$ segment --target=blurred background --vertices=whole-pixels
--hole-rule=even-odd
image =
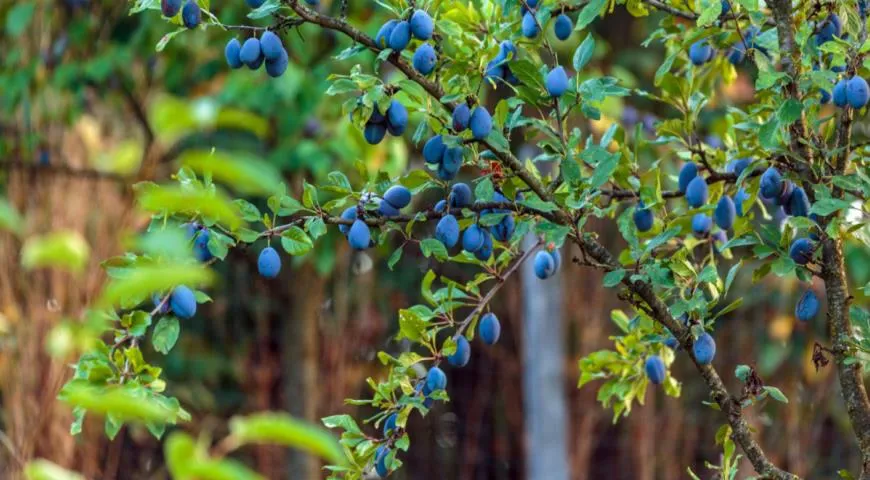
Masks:
[[[67,229],[83,234],[91,248],[90,260],[81,276],[46,270],[27,272],[20,267],[20,241],[0,232],[0,478],[19,478],[21,464],[40,456],[96,479],[166,479],[161,443],[141,428],[125,427],[113,442],[106,439],[101,421],[87,420],[80,436],[70,436],[71,411],[55,399],[72,359],[50,355],[53,325],[78,319],[105,279],[98,262],[121,252],[149,220],[134,209],[133,183],[143,180],[166,181],[178,168],[175,158],[188,147],[207,147],[254,152],[278,166],[298,194],[304,178],[313,183],[340,169],[353,179],[356,162],[397,175],[423,162],[409,135],[370,147],[341,111],[338,98],[325,96],[328,74],[346,72],[357,62],[370,69],[374,55],[335,59],[350,41],[307,25],[283,36],[292,61],[286,75],[272,80],[264,72],[232,71],[225,66],[223,47],[233,33],[213,29],[177,34],[159,53],[154,46],[175,29],[155,11],[129,16],[129,4],[99,0],[25,0],[0,3],[3,52],[0,59],[0,191],[24,216],[29,234]],[[686,357],[678,355],[672,372],[684,385],[679,400],[649,388],[644,403],[618,422],[597,400],[596,382],[577,390],[579,358],[612,345],[612,309],[624,308],[613,291],[602,288],[600,275],[566,260],[558,278],[543,283],[526,270],[511,280],[492,304],[503,325],[502,340],[492,348],[474,348],[469,367],[448,371],[452,402],[438,404],[427,418],[411,416],[409,428],[412,444],[395,479],[688,479],[687,466],[703,478],[717,478],[704,464],[720,462],[713,435],[725,419],[705,405],[706,390]],[[472,276],[458,265],[440,266],[409,248],[392,271],[385,263],[393,248],[369,252],[371,261],[353,254],[333,231],[271,282],[256,274],[255,259],[261,245],[233,251],[214,267],[222,280],[195,318],[183,324],[179,345],[167,356],[146,350],[149,361],[162,367],[170,390],[193,415],[193,421],[178,428],[222,435],[232,414],[278,409],[317,422],[322,417],[343,412],[364,419],[373,412],[345,404],[344,399],[369,395],[364,379],[384,375],[375,353],[401,351],[409,346],[394,340],[398,309],[419,301],[419,282],[428,269]],[[733,392],[740,388],[732,373],[736,364],[752,364],[765,381],[782,389],[790,403],[767,402],[746,411],[773,463],[808,478],[834,478],[839,468],[856,468],[859,458],[831,367],[816,371],[811,361],[814,341],[826,344],[822,316],[811,324],[797,324],[793,316],[798,280],[772,276],[752,285],[750,268],[744,268],[731,291],[745,303],[717,324],[717,366]],[[636,19],[620,9],[592,26],[598,49],[586,75],[612,74],[631,87],[654,91],[651,80],[664,55],[659,46],[638,46],[657,25],[657,18]],[[316,460],[275,447],[245,447],[238,456],[270,479],[317,479],[325,476]],[[647,100],[631,98],[606,104],[601,122],[572,119],[572,126],[594,135],[616,121],[650,136],[655,121],[672,113]],[[350,2],[350,21],[372,35],[386,18],[373,2]],[[722,90],[728,105],[752,100],[753,70],[739,70],[737,78]],[[848,254],[853,286],[868,282],[868,251],[850,246]],[[247,18],[248,6],[237,0],[214,9],[225,24],[263,24]],[[623,247],[614,221],[598,221],[589,225],[613,251]],[[711,104],[706,132],[726,137],[716,120],[727,105]],[[558,54],[568,59],[584,36],[576,33],[566,42],[555,42]],[[518,134],[513,145],[522,159],[537,155],[533,137],[526,144]],[[650,160],[662,154],[648,144],[641,153]],[[323,0],[321,9],[335,14],[339,5]],[[396,74],[386,65],[379,71],[385,79]],[[434,199],[416,198],[417,205],[428,206]],[[567,247],[562,256],[569,259],[578,253]],[[740,479],[752,473],[742,462]]]

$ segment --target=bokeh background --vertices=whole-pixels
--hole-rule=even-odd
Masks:
[[[349,39],[306,26],[283,36],[292,60],[286,75],[274,81],[261,72],[230,71],[223,61],[223,46],[233,33],[216,29],[178,34],[159,53],[154,46],[174,29],[156,11],[130,16],[127,3],[101,0],[22,0],[0,2],[0,40],[0,191],[25,215],[28,233],[70,229],[83,233],[93,251],[84,275],[51,271],[25,272],[20,266],[20,241],[7,234],[0,235],[0,478],[19,478],[21,463],[40,456],[96,479],[166,479],[161,443],[141,428],[125,427],[112,443],[105,438],[101,421],[87,420],[82,435],[70,436],[71,411],[54,397],[70,372],[67,359],[50,355],[52,326],[79,318],[104,281],[98,262],[122,251],[149,220],[135,211],[132,184],[142,180],[166,181],[178,167],[174,159],[187,148],[204,146],[255,152],[282,169],[290,186],[300,193],[303,179],[314,183],[336,169],[353,176],[356,162],[397,175],[422,161],[409,135],[369,147],[340,110],[340,100],[324,95],[329,74],[346,72],[358,62],[371,69],[373,54],[337,60]],[[635,405],[629,417],[618,420],[598,403],[596,383],[577,390],[579,357],[612,345],[612,309],[623,307],[613,291],[602,288],[600,275],[566,261],[557,278],[540,282],[527,271],[511,279],[492,304],[503,325],[503,339],[493,348],[474,348],[470,366],[448,372],[452,402],[438,405],[425,420],[413,414],[409,426],[412,445],[395,479],[688,479],[687,466],[703,478],[716,478],[704,462],[720,462],[714,435],[724,418],[703,404],[707,392],[686,358],[678,356],[672,371],[683,383],[683,398],[675,399],[649,388],[643,406]],[[216,268],[222,280],[195,318],[183,324],[179,344],[167,357],[146,350],[149,360],[163,368],[170,390],[195,417],[184,429],[222,435],[232,414],[279,409],[312,421],[339,412],[366,419],[372,412],[345,404],[344,398],[368,396],[365,378],[384,374],[375,353],[401,351],[409,346],[393,340],[398,310],[419,300],[418,282],[429,268],[465,276],[461,266],[439,266],[409,248],[392,271],[385,265],[390,248],[357,255],[333,233],[319,240],[313,252],[292,262],[275,282],[256,275],[255,256],[260,247],[235,249]],[[832,368],[815,369],[810,361],[814,341],[826,344],[822,316],[811,324],[797,324],[792,313],[798,290],[796,279],[771,276],[754,285],[747,267],[731,289],[745,304],[717,324],[717,366],[733,391],[739,386],[731,373],[739,363],[752,364],[766,382],[782,389],[790,403],[765,402],[746,411],[773,462],[808,478],[835,478],[838,468],[856,468],[858,457]],[[659,18],[635,19],[620,9],[592,26],[598,50],[584,75],[611,74],[630,86],[654,92],[651,80],[664,54],[659,46],[639,47]],[[238,456],[270,479],[313,479],[325,476],[315,459],[274,447],[245,447]],[[647,99],[631,98],[606,104],[602,121],[570,120],[585,133],[601,133],[615,121],[649,136],[655,120],[673,113]],[[727,105],[752,101],[753,70],[747,69],[722,88],[723,101],[709,107],[704,132],[728,137],[716,120]],[[386,18],[374,2],[350,2],[350,20],[372,34]],[[226,24],[262,24],[247,18],[248,8],[242,0],[223,3],[214,10]],[[868,251],[851,246],[848,255],[853,285],[868,282]],[[622,247],[614,221],[589,224],[614,251]],[[535,156],[534,138],[515,136],[514,147],[522,159]],[[568,59],[584,36],[576,33],[566,42],[555,42],[558,54]],[[640,153],[650,159],[668,154],[649,145]],[[324,11],[337,12],[337,2],[322,1]],[[386,64],[379,72],[386,79],[396,74]],[[417,205],[429,205],[431,198],[416,198]],[[738,479],[751,474],[744,464]]]

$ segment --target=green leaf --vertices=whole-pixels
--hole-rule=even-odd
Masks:
[[[494,195],[494,188],[491,179],[488,177],[483,177],[478,183],[475,188],[474,193],[476,199],[483,202],[487,202],[492,200]]]
[[[180,416],[178,409],[170,408],[166,402],[162,401],[153,393],[143,387],[132,384],[102,386],[94,385],[85,380],[76,379],[69,382],[64,386],[58,396],[62,401],[76,407],[84,408],[89,412],[105,416],[109,414],[122,421],[151,421],[169,423],[175,423]]]
[[[152,333],[152,345],[155,350],[163,354],[167,354],[172,349],[176,343],[180,332],[180,324],[178,319],[174,316],[164,316],[159,320]]]
[[[849,208],[850,204],[848,201],[832,198],[826,198],[815,201],[811,208],[810,212],[822,216],[828,216],[840,210]]]
[[[258,195],[267,196],[285,191],[284,186],[280,172],[273,164],[240,151],[229,152],[217,151],[189,150],[181,154],[179,161],[182,165],[202,175],[211,175],[213,179],[230,187],[244,195]]]
[[[788,403],[787,397],[783,394],[781,390],[776,387],[770,386],[763,386],[764,390],[774,399],[783,403]]]
[[[17,37],[27,30],[32,20],[36,7],[35,3],[29,2],[17,2],[14,6],[6,12],[6,32],[12,37]]]
[[[433,254],[438,261],[443,261],[449,258],[449,255],[445,245],[438,240],[433,238],[427,238],[420,242],[420,247],[423,254],[427,259]]]
[[[28,463],[24,469],[24,473],[27,480],[85,480],[85,477],[75,472],[63,468],[45,459],[38,459]]]
[[[24,222],[17,210],[9,203],[7,199],[0,197],[0,230],[6,230],[16,234],[16,235],[20,235],[23,231]]]
[[[791,125],[801,117],[803,110],[802,104],[797,100],[790,98],[781,105],[777,112],[777,117],[780,123],[783,127]]]
[[[135,187],[139,194],[138,200],[141,207],[148,211],[160,213],[183,214],[187,216],[201,215],[227,226],[232,229],[242,226],[243,221],[238,206],[231,201],[226,195],[216,190],[190,184],[182,186],[159,186],[154,184],[140,183]]]
[[[697,22],[697,27],[705,27],[711,25],[721,15],[722,9],[722,5],[720,1],[716,0],[717,1],[710,1],[698,17]]]
[[[82,236],[76,231],[57,231],[46,235],[28,238],[22,247],[21,256],[21,263],[28,270],[45,267],[65,269],[75,273],[81,272],[87,264],[90,252],[90,247]]]
[[[318,456],[336,465],[344,465],[346,461],[341,447],[336,439],[328,432],[311,424],[294,418],[287,414],[275,412],[263,412],[244,417],[233,417],[230,421],[229,426],[231,434],[243,443],[258,443],[272,444],[299,449]]]
[[[749,376],[751,369],[749,366],[741,364],[735,368],[735,374],[736,378],[737,378],[743,382],[746,382]]]
[[[397,335],[396,339],[407,338],[412,341],[417,342],[421,339],[425,332],[426,325],[426,321],[411,309],[403,309],[399,311],[399,332]]]
[[[595,41],[591,34],[588,34],[584,40],[575,51],[573,57],[573,66],[575,71],[579,71],[588,63],[591,58],[595,48]]]
[[[619,284],[625,276],[626,272],[624,269],[618,269],[607,273],[604,277],[603,283],[606,288],[610,288],[615,286]]]
[[[247,222],[258,222],[262,215],[258,208],[254,205],[247,201],[243,199],[237,199],[232,202],[237,206],[239,210],[243,220]]]
[[[163,292],[171,289],[178,285],[194,286],[198,285],[207,286],[213,281],[214,274],[211,270],[200,264],[160,263],[138,266],[126,270],[123,276],[112,279],[106,286],[97,304],[104,307],[120,305],[135,305],[150,297],[155,292]]]
[[[578,16],[574,30],[582,30],[598,17],[598,15],[602,13],[609,0],[591,0],[583,9]]]
[[[285,251],[291,255],[297,256],[305,254],[313,248],[313,244],[310,238],[302,229],[296,226],[293,226],[281,233],[281,244]]]

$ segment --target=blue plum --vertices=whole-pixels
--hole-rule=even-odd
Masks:
[[[646,375],[650,382],[657,385],[661,384],[665,380],[666,372],[665,366],[663,360],[657,355],[652,355],[646,358],[644,369],[645,368]]]
[[[644,232],[651,230],[654,224],[654,215],[652,211],[644,205],[644,201],[639,201],[638,205],[635,208],[633,214],[633,220],[636,227],[639,231]]]
[[[678,185],[679,191],[685,193],[687,188],[689,184],[698,174],[698,170],[696,164],[692,162],[686,162],[681,168],[678,179]]]
[[[390,204],[397,209],[403,208],[410,204],[412,195],[409,189],[401,185],[394,185],[386,191],[383,197]]]
[[[814,246],[811,240],[807,238],[797,238],[790,244],[789,253],[790,258],[800,265],[806,265],[812,258]]]
[[[712,222],[711,218],[707,215],[703,213],[698,213],[693,216],[691,224],[693,233],[698,237],[702,238],[706,237],[709,233],[712,227]]]
[[[802,295],[796,305],[795,310],[795,316],[799,321],[806,322],[815,318],[819,311],[820,303],[818,298],[813,290],[807,289]]]
[[[550,96],[555,98],[563,95],[568,88],[568,77],[566,71],[562,66],[558,66],[549,72],[545,80],[545,86]]]
[[[398,20],[392,19],[383,24],[375,36],[374,41],[377,46],[383,49],[388,47],[390,37],[397,24],[399,23]]]
[[[867,105],[868,101],[870,98],[870,86],[864,78],[856,75],[849,80],[846,85],[846,96],[848,103],[852,108],[859,109]]]
[[[492,119],[490,114],[484,106],[478,105],[472,112],[469,120],[469,124],[473,137],[478,140],[483,140],[488,136],[492,129]]]
[[[407,110],[399,101],[392,99],[386,114],[386,122],[387,128],[392,135],[399,136],[403,134],[408,124],[408,120],[409,118]]]
[[[453,366],[458,367],[463,367],[469,363],[471,353],[469,340],[467,340],[465,336],[460,335],[456,340],[456,348],[455,352],[447,357],[448,362]]]
[[[417,48],[413,56],[412,63],[415,69],[420,73],[424,75],[430,74],[435,68],[437,61],[437,56],[434,48],[426,42]]]
[[[490,312],[481,317],[478,327],[478,334],[483,342],[488,345],[494,345],[498,340],[500,336],[500,323],[496,315]]]
[[[279,254],[274,248],[270,246],[263,249],[260,254],[257,261],[258,271],[263,277],[270,278],[276,278],[280,272],[281,268],[281,260]]]
[[[547,250],[541,250],[536,253],[533,264],[535,275],[541,279],[546,279],[552,276],[556,271],[555,259]]]
[[[242,67],[243,63],[240,57],[241,44],[238,39],[232,38],[225,47],[225,58],[229,67],[233,69],[237,69]]]
[[[686,189],[685,196],[688,204],[693,208],[698,208],[702,206],[707,202],[709,193],[705,179],[701,176],[697,176],[690,181]]]
[[[485,240],[484,235],[484,230],[476,224],[472,224],[462,233],[462,246],[464,250],[472,253],[476,252],[482,248]]]
[[[573,24],[570,18],[564,14],[560,14],[556,19],[554,25],[554,32],[557,38],[562,41],[567,40],[570,36],[572,32],[573,28]]]
[[[443,137],[440,135],[435,135],[428,140],[424,145],[422,152],[424,159],[426,163],[435,164],[441,163],[446,148],[443,142]]]
[[[447,383],[447,377],[443,370],[436,366],[432,366],[428,372],[425,381],[427,389],[432,392],[446,389]]]
[[[714,211],[714,219],[716,224],[723,230],[728,230],[733,226],[736,215],[736,207],[732,199],[727,195],[723,195],[720,199]]]
[[[539,30],[537,22],[532,12],[526,12],[523,16],[521,26],[521,30],[523,35],[527,38],[534,38],[538,36]]]
[[[279,37],[272,31],[267,30],[262,33],[259,41],[261,50],[266,60],[278,60],[281,56],[284,48]]]
[[[434,30],[434,22],[430,15],[425,10],[416,10],[412,16],[409,23],[411,34],[419,40],[427,40],[431,38]]]
[[[169,303],[172,312],[178,317],[184,319],[192,318],[195,314],[197,309],[197,305],[194,292],[186,286],[181,285],[174,288],[170,296]]]
[[[465,183],[457,183],[452,186],[451,192],[448,197],[449,204],[451,208],[462,208],[470,206],[472,202],[472,192],[470,187]]]
[[[471,111],[467,103],[463,102],[458,105],[454,110],[452,114],[452,127],[457,132],[461,132],[468,128],[471,116]]]
[[[783,184],[783,180],[781,175],[775,167],[770,167],[761,175],[760,186],[760,192],[763,197],[770,200],[777,199],[781,192]]]
[[[388,46],[395,51],[400,51],[407,47],[411,37],[409,21],[400,21],[395,26],[390,34],[388,42]]]
[[[696,360],[702,365],[706,365],[711,363],[716,353],[716,345],[714,339],[710,334],[705,332],[695,340],[693,347],[693,352]]]
[[[184,5],[182,9],[182,21],[185,27],[189,29],[193,29],[197,27],[201,20],[201,9],[195,0],[188,0]]]
[[[435,231],[435,238],[445,245],[448,249],[453,247],[459,242],[460,227],[458,221],[455,216],[449,214],[446,215],[437,223]]]
[[[356,250],[363,250],[369,247],[371,240],[371,234],[368,225],[361,219],[356,219],[352,225],[348,233],[348,238],[350,246]]]
[[[364,130],[364,137],[367,143],[374,145],[379,144],[384,138],[386,134],[387,128],[383,123],[376,123],[371,121],[366,123]]]

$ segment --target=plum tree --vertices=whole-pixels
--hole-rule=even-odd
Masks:
[[[794,314],[804,321],[824,300],[829,344],[818,355],[832,357],[862,459],[870,456],[870,399],[862,387],[869,345],[855,339],[856,300],[867,295],[846,272],[845,247],[870,243],[865,231],[870,183],[867,179],[865,145],[851,135],[867,103],[866,25],[855,17],[866,14],[864,2],[708,1],[691,6],[681,0],[522,2],[455,2],[377,3],[390,17],[372,37],[352,22],[338,1],[336,17],[293,0],[273,5],[255,1],[257,25],[225,25],[204,1],[198,23],[218,27],[164,36],[163,42],[226,31],[251,38],[227,42],[224,52],[229,68],[265,66],[270,75],[283,73],[289,58],[282,42],[296,28],[320,28],[339,34],[345,44],[330,75],[326,92],[370,145],[409,132],[405,145],[422,146],[423,162],[415,162],[416,149],[389,149],[409,171],[378,170],[377,162],[358,162],[353,176],[331,171],[324,185],[303,182],[299,201],[287,186],[261,189],[268,213],[243,199],[230,200],[219,184],[235,184],[185,165],[172,183],[142,188],[142,208],[153,215],[152,227],[197,222],[192,258],[177,260],[204,287],[209,266],[237,246],[276,239],[289,255],[304,255],[335,225],[352,248],[377,256],[391,246],[390,269],[403,262],[403,251],[420,250],[416,260],[428,263],[420,304],[401,309],[396,336],[411,346],[407,356],[381,355],[388,373],[375,384],[378,395],[359,401],[377,409],[373,422],[403,424],[414,410],[425,416],[435,401],[449,398],[442,364],[465,363],[474,327],[483,344],[495,344],[501,332],[497,317],[488,311],[508,278],[528,261],[538,277],[550,277],[561,268],[560,248],[570,244],[575,268],[600,272],[605,287],[615,289],[634,313],[612,312],[620,331],[603,353],[580,358],[580,384],[599,382],[604,405],[623,417],[651,383],[661,382],[661,393],[678,397],[681,383],[666,371],[678,349],[692,361],[730,434],[722,436],[734,463],[738,446],[761,478],[793,480],[796,476],[776,466],[759,445],[745,409],[766,407],[756,399],[774,397],[771,379],[765,379],[759,395],[743,374],[744,396],[730,391],[713,364],[716,324],[741,306],[730,287],[739,274],[756,283],[770,274],[824,286],[824,297],[803,293]],[[630,88],[598,61],[594,21],[624,6],[630,14],[661,22],[645,43],[662,47],[666,55],[656,71]],[[330,471],[330,479],[354,480],[395,470],[410,441],[405,430],[391,427],[358,443],[356,419],[345,416],[329,425],[343,430],[347,464]],[[139,319],[161,314],[162,304],[178,317],[186,310],[173,304],[184,283],[200,288],[186,277],[123,299],[108,298],[105,318],[134,314],[115,308],[135,308]],[[569,17],[576,14],[578,35],[587,35],[569,56],[540,34],[550,20],[559,39],[573,34]],[[753,94],[741,104],[725,94],[750,63]],[[123,316],[116,329],[131,339],[111,348],[132,357],[142,336]],[[592,226],[612,220],[623,241],[608,249]],[[181,189],[202,189],[207,202],[160,201]],[[181,3],[159,5],[171,24],[186,23]],[[137,373],[124,377],[114,373],[106,385],[152,385]],[[151,257],[135,254],[112,259],[107,273],[118,276],[119,266]],[[652,106],[661,118],[636,110],[635,99]],[[519,155],[512,149],[533,142],[537,153]],[[187,313],[196,308],[196,294],[188,288]],[[862,476],[870,479],[870,462],[862,462]],[[362,158],[384,148],[360,149]],[[107,363],[100,372],[125,371]],[[828,91],[835,108],[824,105]]]

